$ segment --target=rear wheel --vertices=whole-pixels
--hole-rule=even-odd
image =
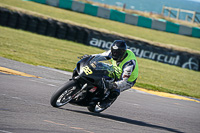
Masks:
[[[101,102],[97,102],[96,104],[92,105],[91,105],[87,107],[90,112],[99,113],[105,110],[113,104],[113,102],[118,98],[116,98],[111,101],[111,102],[104,106],[101,106]]]
[[[52,95],[50,102],[53,107],[60,107],[70,102],[73,98],[73,96],[74,98],[77,91],[76,82],[73,80],[70,81],[65,84],[57,91]]]

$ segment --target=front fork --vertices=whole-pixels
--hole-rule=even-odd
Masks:
[[[104,85],[102,85],[104,92],[103,93],[104,97],[101,99],[103,100],[107,98],[109,96],[110,92],[108,87],[106,87],[105,81],[106,83],[105,78],[102,78],[102,84]]]
[[[83,90],[87,87],[87,83],[85,83],[81,88],[81,89],[76,92],[72,97],[74,99],[78,98]]]

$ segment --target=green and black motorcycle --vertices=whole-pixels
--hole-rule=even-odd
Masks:
[[[67,82],[52,95],[50,102],[53,107],[60,107],[68,103],[87,107],[90,112],[100,113],[101,112],[108,108],[116,99],[115,99],[107,105],[101,106],[103,102],[109,95],[110,94],[109,83],[114,81],[115,79],[115,74],[113,66],[104,56],[97,55],[95,56],[88,56],[80,58],[81,60],[78,62],[76,67],[73,72],[72,79],[71,79]]]

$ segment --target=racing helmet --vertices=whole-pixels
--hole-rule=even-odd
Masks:
[[[111,48],[111,54],[112,58],[116,61],[120,61],[123,60],[126,54],[127,46],[125,42],[126,41],[120,40],[115,40],[112,45]]]

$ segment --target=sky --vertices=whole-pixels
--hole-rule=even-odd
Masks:
[[[200,2],[200,0],[189,0],[192,1]]]

